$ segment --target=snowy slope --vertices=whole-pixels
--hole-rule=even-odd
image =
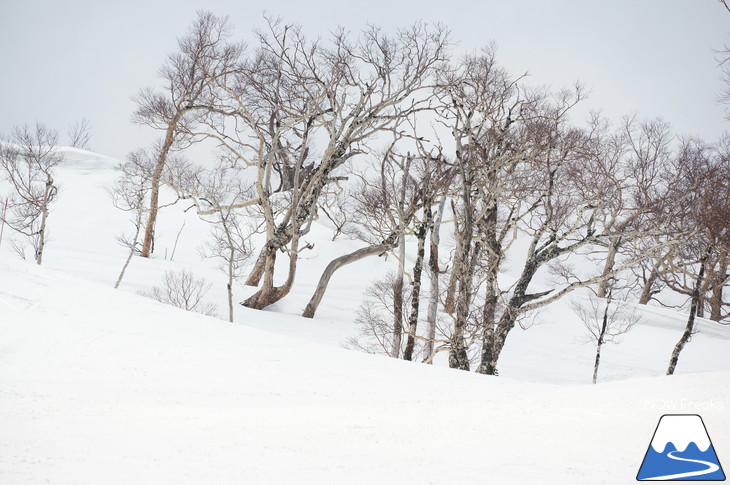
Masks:
[[[316,247],[303,255],[294,291],[267,312],[236,307],[236,324],[176,310],[135,294],[158,283],[165,270],[187,268],[214,284],[208,297],[224,309],[224,277],[212,260],[202,260],[198,254],[210,228],[182,204],[163,210],[158,227],[157,252],[151,260],[134,259],[120,290],[111,289],[127,254],[114,237],[130,228],[129,215],[113,208],[106,190],[116,177],[114,160],[81,150],[64,149],[66,160],[56,173],[62,189],[49,219],[50,239],[42,268],[21,260],[9,249],[7,229],[0,253],[0,483],[14,483],[433,483],[632,483],[660,415],[667,413],[701,413],[721,461],[730,449],[730,329],[704,320],[679,360],[678,377],[663,378],[669,356],[684,326],[686,315],[660,308],[641,308],[644,320],[617,345],[605,345],[598,386],[589,386],[594,348],[579,342],[584,330],[564,300],[536,315],[531,329],[512,331],[501,358],[499,379],[448,370],[442,360],[429,367],[340,349],[341,343],[354,334],[354,313],[368,284],[392,266],[393,259],[373,258],[356,263],[335,275],[315,320],[299,318],[323,268],[333,258],[363,245],[353,240],[331,241],[331,232],[321,220],[305,238]],[[236,298],[243,299],[252,289],[236,287]]]
[[[114,240],[121,232],[131,232],[130,215],[114,208],[107,190],[117,176],[115,160],[83,150],[62,148],[65,159],[55,175],[62,188],[49,218],[49,235],[44,266],[107,285],[113,285],[128,251]],[[314,249],[302,254],[296,283],[290,295],[263,313],[276,313],[276,318],[262,318],[262,314],[237,306],[236,321],[282,334],[294,335],[326,345],[340,346],[355,334],[355,311],[362,301],[364,288],[395,266],[393,258],[370,257],[337,272],[314,320],[297,318],[312,294],[321,272],[330,260],[365,245],[342,237],[333,242],[324,218],[315,224],[304,240],[314,243]],[[594,353],[593,346],[582,342],[586,332],[568,305],[570,299],[581,297],[577,292],[531,317],[532,327],[526,331],[516,328],[508,338],[499,366],[501,376],[542,383],[590,383]],[[158,224],[155,255],[149,260],[134,258],[120,290],[131,293],[146,290],[158,283],[166,270],[188,269],[214,285],[207,296],[225,313],[225,278],[213,260],[200,258],[199,249],[208,237],[210,227],[191,211],[184,212],[190,206],[180,203],[162,211]],[[657,307],[641,307],[642,321],[616,345],[604,345],[599,381],[664,375],[670,354],[686,323],[686,315]],[[726,350],[730,340],[730,327],[700,319],[699,330],[682,354],[677,373],[730,369],[730,354]],[[12,260],[18,257],[11,252],[8,239],[14,236],[7,230],[0,254]],[[241,301],[254,290],[239,285],[235,288],[236,298]],[[437,356],[437,364],[446,365],[446,353]],[[163,194],[163,203],[171,200],[170,194]],[[4,192],[0,186],[0,199]]]
[[[730,449],[730,372],[631,380],[595,386],[564,386],[529,384],[503,378],[491,378],[352,352],[189,313],[59,272],[3,259],[0,263],[0,336],[0,483],[339,483],[632,483],[660,415],[671,411],[701,412],[719,454]],[[259,314],[263,324],[279,317],[267,312]]]
[[[44,266],[112,286],[126,257],[126,250],[115,242],[118,233],[131,231],[130,215],[113,208],[107,189],[118,175],[114,168],[116,161],[90,152],[65,147],[63,151],[66,159],[56,174],[62,188],[49,220],[50,239],[44,260]],[[333,243],[326,219],[322,218],[304,239],[315,244],[313,249],[302,254],[296,283],[290,295],[263,314],[276,312],[277,318],[262,318],[260,313],[237,308],[236,321],[260,328],[338,347],[356,333],[354,323],[355,311],[362,301],[364,289],[394,266],[394,259],[372,257],[353,264],[335,274],[315,320],[297,318],[311,296],[321,272],[331,259],[363,246],[361,242],[340,237]],[[532,316],[533,327],[526,331],[516,328],[509,336],[498,367],[502,376],[542,383],[589,383],[592,372],[594,347],[581,342],[586,332],[568,305],[569,297]],[[181,203],[161,211],[157,232],[156,252],[151,260],[134,258],[121,289],[134,294],[158,284],[165,270],[188,269],[214,285],[208,296],[224,313],[225,303],[225,278],[214,261],[201,259],[199,249],[208,237],[210,227],[191,211],[183,212],[190,206]],[[673,348],[680,336],[686,322],[686,315],[665,309],[642,307],[643,319],[618,345],[604,345],[599,381],[664,375]],[[699,330],[681,356],[677,373],[730,369],[730,327],[703,320],[698,323]],[[252,292],[251,288],[236,286],[236,299],[242,300]],[[0,252],[14,259],[6,240]],[[437,364],[444,365],[446,354],[437,357]],[[163,195],[163,202],[170,202],[170,195]]]

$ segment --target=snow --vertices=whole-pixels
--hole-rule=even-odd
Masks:
[[[358,242],[339,239],[333,243],[328,228],[318,223],[308,238],[316,247],[304,255],[295,290],[267,312],[236,307],[236,324],[171,308],[135,294],[158,283],[165,270],[187,268],[215,284],[209,298],[223,308],[225,278],[210,260],[201,260],[197,253],[209,226],[177,206],[162,211],[156,257],[147,261],[135,258],[119,291],[112,288],[127,251],[113,241],[120,230],[129,230],[128,215],[114,209],[105,190],[115,178],[114,160],[71,149],[56,176],[63,188],[49,219],[51,237],[42,267],[18,259],[5,240],[0,248],[0,484],[170,483],[523,483],[633,483],[659,417],[667,413],[701,413],[721,462],[730,450],[730,329],[701,320],[699,330],[680,357],[677,377],[663,377],[671,350],[684,328],[683,314],[653,307],[619,345],[605,345],[598,385],[591,385],[593,347],[579,342],[583,329],[564,301],[535,316],[535,326],[511,333],[500,362],[500,378],[453,371],[442,365],[429,366],[344,350],[339,345],[354,333],[353,314],[368,283],[393,265],[382,257],[361,261],[336,274],[315,320],[299,317],[324,266],[335,256],[361,246]],[[172,261],[170,257],[176,234],[185,225]],[[238,300],[252,290],[239,286]]]
[[[668,443],[672,442],[679,452],[683,452],[692,441],[698,446],[700,451],[704,452],[710,447],[711,443],[701,419],[700,415],[667,415],[661,419],[651,444],[655,451],[662,453]]]

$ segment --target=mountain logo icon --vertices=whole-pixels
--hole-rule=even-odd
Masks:
[[[693,414],[670,414],[661,416],[636,478],[640,481],[665,481],[674,480],[681,481],[686,480],[701,481],[724,481],[726,478],[701,416]]]

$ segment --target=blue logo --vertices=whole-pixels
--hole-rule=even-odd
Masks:
[[[657,481],[684,480],[724,481],[726,478],[708,434],[702,418],[698,415],[663,415],[660,419],[637,476],[637,480]]]

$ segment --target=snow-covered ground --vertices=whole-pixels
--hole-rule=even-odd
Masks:
[[[670,352],[680,335],[686,316],[661,308],[642,309],[644,319],[617,345],[605,345],[598,385],[590,385],[594,348],[579,341],[585,331],[565,301],[534,317],[535,326],[511,333],[496,378],[368,355],[339,348],[354,333],[353,316],[366,286],[393,263],[382,258],[363,260],[335,276],[315,320],[299,318],[321,271],[331,258],[360,246],[356,241],[334,241],[327,226],[318,223],[307,238],[316,247],[305,255],[294,292],[273,308],[259,312],[237,307],[236,324],[167,307],[135,293],[157,284],[166,269],[189,268],[215,285],[209,295],[224,313],[224,278],[213,261],[201,259],[198,253],[209,227],[182,206],[165,209],[159,222],[156,258],[133,261],[120,291],[112,288],[125,257],[125,249],[115,244],[115,235],[130,228],[127,215],[113,208],[106,190],[116,176],[113,160],[69,148],[56,176],[62,188],[49,220],[51,237],[42,268],[21,260],[9,249],[7,228],[0,252],[0,484],[51,483],[383,483],[633,483],[660,416],[666,413],[701,413],[721,462],[730,463],[730,329],[704,320],[681,356],[677,376],[663,378]],[[252,290],[238,287],[238,300]]]

